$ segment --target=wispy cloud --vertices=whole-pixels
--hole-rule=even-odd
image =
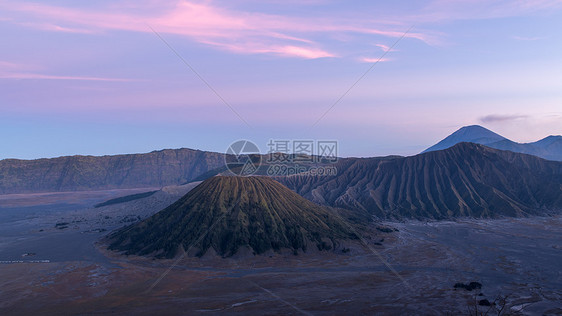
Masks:
[[[397,38],[402,36],[405,27],[400,24],[387,24],[371,19],[347,19],[334,16],[319,17],[315,18],[261,13],[220,7],[212,1],[199,2],[181,1],[157,6],[150,2],[139,1],[135,10],[125,7],[91,9],[86,10],[26,2],[4,1],[0,6],[5,12],[14,12],[12,23],[48,31],[78,33],[99,33],[111,30],[120,30],[140,32],[150,32],[147,24],[162,33],[179,35],[201,43],[240,53],[262,53],[310,59],[344,55],[335,49],[330,41],[337,41],[337,34],[377,35],[382,43],[384,37]],[[411,32],[406,37],[431,43],[431,36],[418,32]],[[381,49],[386,44],[380,44]]]
[[[95,31],[83,28],[69,27],[64,27],[59,25],[48,23],[33,23],[23,22],[21,23],[16,23],[23,26],[24,26],[42,30],[69,33],[92,34],[96,33]]]
[[[19,64],[11,62],[3,61],[0,60],[0,71],[11,70],[15,69],[19,69],[21,67]]]
[[[260,43],[249,43],[237,44],[225,43],[217,41],[209,41],[205,40],[201,42],[210,45],[236,53],[245,54],[270,54],[287,57],[298,57],[310,59],[329,57],[337,57],[336,54],[321,49],[290,45],[282,46],[273,46]]]
[[[318,58],[329,57],[336,57],[336,55],[332,53],[319,49],[312,49],[303,47],[293,46],[284,46],[275,48],[265,51],[275,53],[282,55],[289,56],[294,56],[312,59]]]
[[[67,80],[90,81],[96,81],[119,82],[126,82],[137,81],[139,80],[120,78],[94,77],[80,76],[69,76],[51,75],[32,73],[0,73],[0,79],[16,79],[23,80],[21,79],[48,80]]]
[[[380,48],[381,50],[385,52],[390,51],[391,51],[389,46],[388,45],[380,44],[375,44],[375,46]],[[391,50],[394,51],[394,50],[395,49]]]
[[[544,39],[547,37],[533,37],[515,36],[511,36],[511,38],[516,40],[523,41],[535,41]]]
[[[130,2],[117,2],[110,5],[92,5],[87,9],[18,1],[0,1],[0,8],[4,13],[6,22],[46,31],[72,33],[101,33],[114,30],[150,33],[149,25],[160,33],[178,35],[196,42],[213,46],[217,48],[243,54],[268,54],[309,59],[352,55],[336,42],[353,41],[353,48],[367,37],[372,37],[369,41],[385,51],[389,48],[385,38],[399,38],[412,23],[417,23],[416,28],[407,34],[405,38],[416,39],[431,45],[441,44],[444,34],[422,27],[429,23],[468,19],[494,18],[523,15],[562,7],[562,0],[530,0],[512,1],[460,0],[456,1],[440,0],[430,0],[415,14],[392,15],[388,16],[347,15],[337,11],[331,13],[303,16],[292,14],[274,14],[238,8],[234,5],[225,6],[214,0],[201,1],[183,0],[160,2],[149,0]],[[522,40],[535,40],[540,38],[513,37]],[[300,5],[312,4],[308,2]]]
[[[507,114],[503,115],[499,114],[492,114],[490,115],[484,116],[479,119],[481,123],[488,123],[505,122],[518,120],[528,118],[528,116],[526,115],[519,115]]]
[[[391,60],[389,58],[371,57],[362,57],[358,59],[360,60],[358,61],[365,63],[386,62]]]
[[[3,61],[0,60],[0,79],[34,80],[67,80],[90,81],[124,82],[140,81],[135,79],[102,77],[88,76],[75,76],[53,75],[37,73],[37,70],[41,70],[40,68],[32,65]]]

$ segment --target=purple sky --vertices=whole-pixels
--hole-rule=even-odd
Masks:
[[[378,1],[282,0],[198,1],[55,1],[0,1],[0,158],[34,158],[76,154],[96,155],[139,152],[182,147],[224,152],[230,143],[239,139],[253,140],[265,153],[269,139],[286,140],[313,139],[338,140],[340,156],[410,155],[418,153],[464,125],[480,124],[518,142],[534,141],[551,134],[562,133],[562,1],[486,1],[482,0]],[[151,31],[157,31],[241,117],[239,117]],[[380,58],[379,62],[323,117],[324,113]]]

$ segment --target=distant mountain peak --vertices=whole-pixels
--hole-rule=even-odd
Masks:
[[[462,127],[438,143],[422,152],[432,152],[433,151],[446,149],[455,145],[462,142],[469,142],[481,144],[486,145],[501,141],[506,140],[506,138],[494,132],[479,125],[471,125]]]
[[[491,132],[490,130],[480,125],[474,124],[473,125],[469,125],[461,127],[459,130],[472,130],[470,129],[479,130],[483,130]]]
[[[441,141],[422,152],[423,153],[447,149],[461,142],[468,142],[480,144],[492,148],[533,155],[549,160],[562,161],[562,136],[558,135],[550,135],[538,141],[529,143],[520,143],[510,140],[479,125],[469,125],[459,129]]]

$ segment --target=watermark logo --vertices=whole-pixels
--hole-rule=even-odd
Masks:
[[[314,166],[306,165],[295,163],[296,164],[276,163],[268,166],[266,171],[268,176],[287,176],[300,174],[302,175],[304,174],[314,176],[333,176],[337,175],[337,167],[332,165],[326,165]]]
[[[333,176],[337,175],[337,169],[335,164],[338,160],[338,142],[334,140],[302,140],[270,139],[267,144],[268,150],[267,154],[262,155],[257,145],[249,140],[240,140],[232,143],[226,151],[227,155],[225,156],[227,169],[233,174],[241,176],[259,175],[278,176],[286,176],[300,174],[304,174],[318,176]]]
[[[258,146],[254,143],[248,140],[240,140],[231,144],[226,151],[225,162],[227,169],[235,175],[246,176],[256,174],[261,164],[261,155]]]
[[[270,140],[267,145],[269,149],[267,159],[267,163],[334,163],[338,161],[338,142],[334,140]]]
[[[337,168],[333,165],[338,159],[338,142],[334,140],[300,140],[272,139],[267,143],[268,151],[266,160],[267,168],[267,175],[272,176],[285,176],[299,174],[306,174],[318,176],[332,176],[337,174]]]

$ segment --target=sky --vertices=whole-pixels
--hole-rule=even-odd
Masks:
[[[95,155],[148,152],[166,148],[191,148],[224,153],[230,144],[241,139],[253,141],[265,154],[269,140],[337,140],[339,156],[415,155],[465,125],[479,124],[513,140],[526,143],[562,133],[562,1],[549,0],[365,1],[298,0],[206,0],[198,1],[108,0],[93,1],[55,0],[43,2],[0,0],[0,158],[30,159],[78,154]]]

